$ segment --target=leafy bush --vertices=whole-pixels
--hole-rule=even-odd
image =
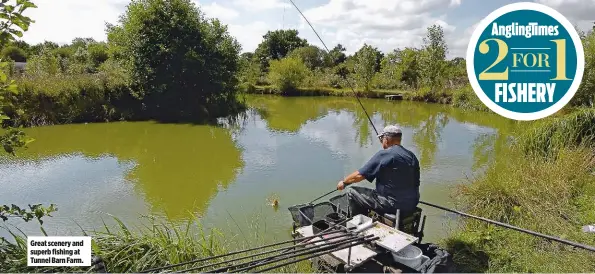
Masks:
[[[301,59],[293,57],[294,58],[289,57],[279,60],[272,60],[270,63],[268,78],[272,85],[276,88],[283,92],[288,91],[294,90],[302,85],[304,81],[309,74],[309,70]]]
[[[37,76],[46,75],[44,76],[52,75],[56,75],[62,71],[61,64],[59,60],[51,51],[47,50],[43,50],[39,55],[36,55],[30,58],[27,64],[26,69],[27,74],[32,75],[39,75]]]
[[[138,88],[138,96],[146,105],[149,116],[159,119],[172,120],[200,119],[224,115],[239,105],[236,99],[238,80],[240,44],[227,32],[227,27],[216,20],[206,20],[191,0],[134,0],[129,5],[125,14],[121,17],[119,26],[112,26],[108,35],[111,43],[118,46],[125,60],[129,63],[134,86]]]
[[[102,64],[107,61],[109,57],[107,44],[103,43],[92,43],[87,47],[89,61],[94,68],[97,68]]]
[[[110,77],[106,74],[84,74],[76,75],[61,74],[53,76],[27,76],[17,79],[19,93],[8,98],[11,104],[3,108],[4,112],[12,118],[11,123],[15,125],[23,125],[28,126],[37,125],[60,124],[78,122],[103,121],[115,120],[122,118],[116,110],[114,104],[126,97],[125,94],[128,90],[127,83],[121,79]]]
[[[304,80],[303,86],[311,88],[339,88],[345,85],[344,81],[339,75],[335,74],[331,68],[326,68],[324,69],[317,69],[310,73],[308,77]]]
[[[17,62],[26,62],[27,58],[27,55],[25,51],[15,46],[8,46],[3,49],[1,53],[0,53],[3,59],[8,60],[6,59],[11,60]]]

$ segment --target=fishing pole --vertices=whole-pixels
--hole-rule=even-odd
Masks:
[[[229,256],[248,252],[257,250],[291,243],[295,243],[295,240],[288,240],[285,241],[274,243],[252,248],[241,250],[219,255],[198,259],[188,261],[164,266],[140,271],[140,273],[148,273],[167,269],[189,264],[202,262],[216,259]],[[311,236],[301,238],[303,241],[299,244],[305,243],[312,239],[322,236],[337,233],[336,231],[330,231],[326,230],[319,233],[315,234]]]
[[[316,252],[329,249],[340,246],[345,244],[349,244],[355,242],[360,242],[369,239],[375,236],[371,235],[366,235],[364,236],[354,236],[344,239],[336,241],[332,241],[324,242],[319,245],[313,245],[302,249],[294,250],[290,251],[292,252],[278,254],[268,257],[247,262],[241,263],[241,264],[224,267],[210,271],[211,272],[219,272],[223,271],[230,272],[230,269],[237,269],[241,267],[244,270],[234,270],[240,272],[245,270],[245,268],[252,267],[252,268],[265,265],[271,264],[277,262],[281,260],[293,258],[300,256],[309,254],[312,252]],[[190,269],[193,271],[196,269]]]
[[[346,77],[344,77],[348,85],[355,96],[356,99],[363,111],[377,136],[379,135],[378,131],[373,122],[371,118],[360,99],[351,81]],[[330,51],[326,44],[323,40],[310,22],[295,3],[293,0],[289,0],[291,3],[293,5],[310,27],[321,43],[326,51],[326,53],[330,55]],[[316,201],[337,191],[339,191],[336,189],[329,192],[315,199],[311,203]],[[380,142],[382,140],[378,137]]]
[[[304,243],[297,244],[292,246],[275,249],[253,254],[248,255],[220,262],[217,262],[197,267],[191,270],[196,271],[206,268],[227,263],[229,263],[245,259],[273,253],[281,251],[285,251],[293,249],[299,247],[305,247],[306,245],[313,244],[335,239],[350,239],[354,240],[359,238],[358,236],[349,234],[343,234],[325,238],[324,238]],[[279,256],[285,253],[281,253],[273,256]],[[291,254],[288,251],[287,254]]]
[[[380,239],[378,236],[371,238],[366,237],[373,235],[368,235],[364,238],[368,238],[366,239],[354,241],[345,245],[346,243],[342,242],[342,243],[331,244],[331,245],[320,248],[313,249],[306,252],[302,252],[301,254],[295,254],[289,257],[284,257],[278,258],[272,261],[268,262],[261,263],[236,270],[233,272],[244,272],[251,269],[261,266],[265,265],[270,264],[284,260],[293,258],[304,255],[316,254],[318,252],[322,252],[320,253],[325,254],[333,252],[329,250],[339,250],[363,244],[369,243],[373,241]],[[320,255],[322,254],[317,254]]]
[[[528,234],[534,236],[543,238],[565,244],[575,247],[595,252],[595,247],[563,239],[551,236],[537,232],[521,228],[504,223],[492,220],[486,218],[473,215],[463,212],[447,208],[442,206],[420,201],[420,203],[436,208],[453,213],[466,217],[478,220],[499,226],[514,230]]]
[[[308,204],[311,204],[316,201],[335,192],[339,189],[335,189],[315,199]]]
[[[327,254],[347,248],[347,247],[350,248],[354,246],[358,245],[357,242],[356,244],[352,244],[346,247],[338,247],[324,252],[316,253],[310,256],[305,257],[298,259],[292,260],[276,265],[263,269],[256,271],[253,272],[255,273],[260,273],[268,271],[279,268],[285,266],[293,264],[310,259],[311,259]],[[349,265],[351,261],[349,258],[348,261],[348,265]],[[371,238],[370,242],[374,240],[372,239]]]
[[[440,209],[467,217],[479,220],[511,229],[529,234],[535,236],[544,238],[576,247],[584,249],[595,252],[595,247],[589,246],[582,244],[562,239],[532,231],[520,228],[507,224],[481,217],[472,215],[462,212],[450,209],[437,205],[421,201],[420,203],[436,208]],[[326,45],[312,25],[309,21],[297,6],[293,0],[289,0],[299,13],[302,17],[308,24],[325,48],[329,54],[330,52],[326,46]],[[361,102],[350,81],[346,78],[347,82],[354,93],[356,98],[363,110],[377,135],[378,133],[374,124]],[[336,189],[318,198],[319,199],[332,193],[336,192]]]
[[[362,103],[349,78],[345,77],[344,77],[353,93],[354,93],[355,97],[365,114],[368,120],[372,126],[377,136],[378,132],[373,122]],[[320,36],[314,28],[313,26],[294,2],[293,0],[289,0],[291,3],[293,5],[310,27],[318,38],[326,50],[327,54],[330,54],[330,51]]]

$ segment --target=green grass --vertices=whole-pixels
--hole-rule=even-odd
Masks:
[[[4,108],[4,112],[12,118],[12,122],[18,125],[30,126],[84,122],[99,122],[115,120],[125,117],[124,111],[117,111],[118,102],[124,102],[130,92],[126,81],[100,73],[98,74],[63,75],[43,76],[22,76],[16,79],[19,89],[19,93],[9,98],[10,105]]]
[[[593,246],[595,245],[595,236],[581,231],[582,226],[595,223],[595,177],[592,173],[595,169],[595,152],[589,147],[568,144],[576,140],[574,131],[583,132],[575,128],[565,127],[559,128],[561,134],[565,131],[569,141],[559,142],[555,150],[550,151],[549,157],[527,152],[539,148],[541,141],[536,135],[553,136],[550,129],[553,123],[575,121],[584,118],[584,111],[567,116],[561,120],[548,121],[545,127],[536,127],[525,138],[537,138],[535,142],[525,143],[521,142],[510,151],[507,156],[497,159],[483,176],[459,188],[458,203],[463,211],[523,228]],[[595,270],[595,253],[552,242],[526,234],[507,229],[500,228],[477,221],[465,219],[461,226],[444,243],[453,256],[459,272],[589,272]]]
[[[149,269],[227,253],[237,250],[261,245],[265,243],[251,243],[251,245],[233,240],[236,236],[230,235],[224,235],[221,231],[214,229],[208,231],[203,228],[197,220],[192,220],[183,225],[178,225],[168,222],[161,222],[151,218],[149,223],[137,229],[131,229],[118,219],[114,218],[118,226],[112,229],[106,225],[102,231],[84,231],[84,235],[93,236],[92,253],[103,258],[109,273],[119,273],[138,272]],[[10,229],[13,236],[12,244],[6,241],[0,243],[0,272],[87,272],[88,268],[27,267],[26,257],[27,247],[24,233]],[[273,270],[275,272],[300,272],[313,272],[307,260],[296,264]],[[252,253],[243,253],[237,255],[209,261],[203,264],[225,261],[227,259],[240,257]],[[168,270],[175,271],[200,266],[200,262]],[[264,235],[260,235],[259,240],[272,240]]]
[[[527,154],[537,154],[547,157],[551,157],[557,153],[561,148],[570,147],[574,147],[582,145],[589,147],[595,146],[595,108],[582,108],[572,112],[570,114],[547,119],[539,123],[539,125],[531,129],[521,136],[520,141],[520,148],[524,150]]]

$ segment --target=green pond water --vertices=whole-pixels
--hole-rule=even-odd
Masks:
[[[248,241],[255,233],[271,239],[288,238],[292,220],[286,207],[307,202],[335,188],[338,181],[365,163],[380,147],[373,130],[355,99],[327,97],[307,98],[292,98],[251,96],[246,99],[251,109],[239,117],[235,123],[220,126],[129,122],[65,125],[31,128],[25,131],[37,140],[15,157],[0,156],[0,204],[26,205],[32,203],[57,204],[59,210],[52,218],[45,218],[44,229],[51,235],[80,235],[79,225],[86,229],[102,229],[103,221],[112,225],[110,213],[132,227],[143,222],[143,215],[157,216],[182,224],[196,216],[207,229],[214,227]],[[370,99],[362,101],[379,130],[387,124],[399,124],[404,130],[404,146],[416,153],[421,163],[421,200],[448,206],[453,206],[452,190],[457,184],[465,183],[501,151],[516,126],[512,121],[487,113],[464,111],[443,105]],[[427,216],[426,240],[435,241],[446,235],[451,215],[423,206]],[[4,225],[15,225],[30,235],[41,235],[39,224],[12,220]],[[272,196],[278,197],[280,207],[276,210],[266,202]],[[373,183],[361,182],[364,186],[374,187]],[[0,229],[0,236],[7,236],[6,231]]]

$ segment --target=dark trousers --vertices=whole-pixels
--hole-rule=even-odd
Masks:
[[[351,216],[362,214],[367,215],[370,209],[380,214],[396,214],[396,210],[397,208],[394,203],[385,197],[378,194],[375,189],[360,187],[353,186],[348,194],[350,210]]]

